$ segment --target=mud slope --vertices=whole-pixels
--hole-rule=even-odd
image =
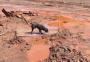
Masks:
[[[76,5],[62,3],[60,4],[56,2],[55,3],[51,2],[40,2],[32,1],[30,0],[30,2],[26,1],[11,1],[13,0],[5,1],[5,0],[0,2],[0,23],[1,27],[0,25],[0,62],[50,62],[54,61],[53,59],[55,59],[55,60],[55,62],[60,59],[62,62],[66,60],[66,61],[68,60],[69,62],[76,61],[76,62],[80,61],[89,62],[90,60],[90,17],[90,8],[86,8],[82,6],[78,5],[74,4]],[[29,33],[31,32],[31,29],[30,24],[27,24],[24,19],[20,18],[21,16],[21,14],[27,21],[29,23],[32,21],[39,23],[43,25],[48,28],[49,32],[48,33],[42,32],[45,34],[39,34],[37,29],[34,30],[33,34]],[[15,11],[14,15],[16,16],[10,17],[6,17],[2,12],[2,10],[3,8],[9,12],[11,11]],[[36,15],[33,16],[29,15],[25,15],[29,12],[30,11]],[[59,52],[60,53],[60,57],[59,55],[56,59],[56,57]],[[52,56],[55,52],[55,56],[53,57]],[[59,51],[57,53],[56,49],[57,50]],[[55,51],[53,54],[54,49]],[[26,14],[22,14],[25,13],[27,13]],[[51,60],[49,59],[50,57],[51,59]],[[49,4],[52,3],[54,4]],[[64,53],[64,56],[61,55],[63,55]],[[52,49],[53,51],[51,51]],[[58,45],[59,44],[61,45]],[[80,58],[77,58],[78,57]]]

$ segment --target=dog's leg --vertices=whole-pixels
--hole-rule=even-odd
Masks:
[[[43,34],[41,30],[39,28],[39,33],[42,34]]]
[[[31,35],[33,33],[34,29],[32,26],[32,28]]]

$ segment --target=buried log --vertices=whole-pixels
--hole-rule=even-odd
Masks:
[[[5,15],[6,17],[10,17],[14,15],[13,14],[7,11],[3,8],[2,11]]]
[[[25,22],[25,23],[29,25],[26,19],[21,15],[21,20],[22,18]]]
[[[34,16],[34,14],[33,13],[29,11],[28,13],[22,13],[30,16]]]
[[[36,13],[34,13],[30,11],[27,13],[22,13],[30,16],[38,16],[38,14]]]
[[[19,11],[8,11],[10,12],[6,11],[3,7],[2,11],[6,17],[15,17],[20,18],[19,14],[20,15],[24,15],[23,14],[30,16],[38,16],[38,14],[36,13],[30,12],[32,11],[27,12]]]

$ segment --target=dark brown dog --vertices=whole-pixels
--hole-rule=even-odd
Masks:
[[[35,22],[31,22],[30,25],[31,23],[32,32],[31,30],[31,34],[36,27],[38,29],[40,34],[44,34],[42,32],[42,30],[46,32],[48,32],[48,28],[47,28],[44,26],[40,24]]]

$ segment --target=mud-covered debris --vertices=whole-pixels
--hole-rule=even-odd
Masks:
[[[60,39],[58,40],[63,39],[64,39],[64,40],[68,38],[72,37],[73,33],[72,35],[72,31],[71,33],[70,30],[66,29],[60,29],[58,32],[51,35],[50,36],[49,38],[51,38],[48,40],[53,41]]]
[[[16,44],[24,42],[24,40],[18,36],[17,37],[17,32],[15,30],[14,35],[14,37],[7,42],[10,44]]]
[[[72,49],[69,47],[62,44],[61,44],[57,43],[59,44],[53,45],[49,48],[50,52],[49,57],[43,62],[88,62],[87,58],[82,55],[81,52],[78,51],[74,49]]]
[[[37,16],[39,14],[35,13],[34,13],[30,11],[28,13],[24,12],[22,13],[30,16]]]
[[[31,48],[31,44],[30,44],[26,42],[25,42],[21,45],[20,50],[21,52],[25,52],[30,50]]]
[[[82,54],[82,51],[79,51],[75,49],[73,49],[70,47],[68,47],[70,46],[66,43],[63,42],[67,40],[68,39],[63,39],[62,36],[65,37],[65,38],[71,36],[72,39],[73,34],[69,31],[63,31],[65,32],[61,31],[60,32],[53,34],[49,36],[49,40],[51,43],[50,42],[51,47],[49,49],[50,52],[48,58],[43,61],[44,62],[89,62],[86,57]],[[64,36],[64,32],[66,35]]]
[[[59,35],[63,36],[64,37],[68,37],[72,36],[72,34],[69,29],[63,29],[59,31],[58,30]]]
[[[61,38],[60,39],[61,35],[59,38],[59,34],[53,34],[55,35],[51,35],[50,40],[51,38],[50,42],[51,40],[51,47],[49,48],[50,54],[49,52],[49,57],[43,61],[46,62],[89,62],[85,56],[84,58],[84,55],[80,52],[82,51],[78,51],[75,49],[70,48],[72,47],[68,47],[70,46],[64,43],[60,40]]]
[[[21,18],[21,15],[25,15],[32,16],[38,16],[38,14],[30,11],[26,12],[22,11],[6,11],[3,7],[2,11],[5,15],[7,17],[14,17]]]
[[[0,26],[3,26],[3,24],[0,24]]]
[[[12,13],[7,11],[3,8],[2,11],[5,15],[7,17],[12,17],[14,15]]]

